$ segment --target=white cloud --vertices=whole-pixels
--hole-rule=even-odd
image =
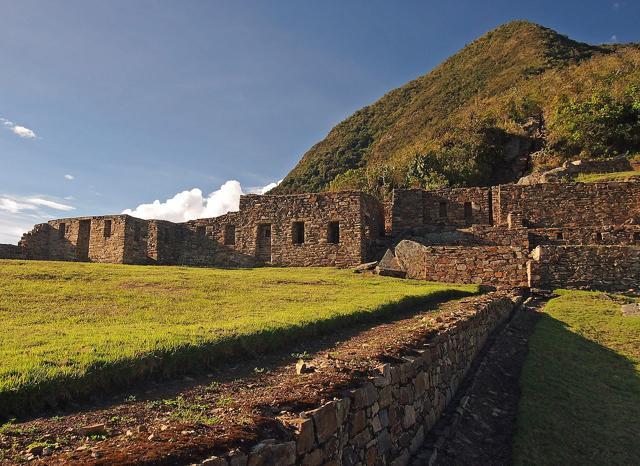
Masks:
[[[22,138],[27,138],[29,139],[36,138],[36,135],[34,131],[28,128],[22,126],[16,125],[13,126],[9,128],[15,134]]]
[[[75,207],[57,202],[39,198],[30,198],[25,200],[34,205],[38,206],[42,206],[57,210],[66,211],[75,210]]]
[[[279,185],[282,181],[283,180],[278,180],[280,181],[270,183],[267,185],[263,187],[259,187],[249,188],[249,193],[252,194],[265,194],[272,189]]]
[[[616,36],[615,34],[611,36],[610,41],[610,42],[615,43],[619,42],[618,41],[617,34]]]
[[[74,210],[75,207],[40,197],[31,197],[27,198],[13,195],[2,195],[0,198],[0,243],[17,243],[22,235],[24,233],[32,228],[34,224],[44,222],[52,216],[50,210],[65,211]]]
[[[0,209],[14,214],[29,210],[38,210],[38,208],[43,207],[56,210],[65,211],[75,210],[75,207],[49,200],[40,198],[23,198],[12,196],[8,196],[4,197],[0,197]]]
[[[37,137],[36,133],[32,130],[23,126],[15,124],[15,123],[5,118],[0,118],[0,120],[4,126],[18,136],[22,138],[33,139]]]
[[[37,207],[34,205],[21,202],[15,200],[10,198],[0,198],[0,210],[6,211],[10,213],[18,213],[24,210],[35,210]]]
[[[34,220],[25,218],[23,219],[8,215],[4,215],[0,210],[0,243],[17,244],[24,233],[28,231],[33,227]]]
[[[73,175],[69,174],[65,174],[64,177],[67,180],[73,180],[76,178]]]
[[[202,218],[216,217],[231,211],[237,211],[239,207],[239,201],[243,191],[240,183],[235,180],[228,180],[220,188],[205,197],[200,189],[196,188],[178,193],[171,198],[163,202],[157,200],[149,204],[142,204],[134,209],[126,209],[122,213],[145,219],[159,219],[180,222]],[[275,187],[278,183],[271,183],[266,186],[249,189],[249,193],[261,194]]]

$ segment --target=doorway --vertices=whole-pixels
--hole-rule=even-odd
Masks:
[[[78,233],[78,237],[76,247],[77,260],[82,261],[89,261],[89,246],[90,242],[91,220],[80,220],[79,223]]]
[[[260,260],[264,262],[271,262],[271,258],[272,234],[271,224],[258,224],[257,238],[256,257]]]

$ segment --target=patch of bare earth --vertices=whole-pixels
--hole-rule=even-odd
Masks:
[[[31,461],[36,464],[78,464],[101,465],[148,464],[188,464],[234,448],[245,449],[264,439],[288,440],[294,431],[288,427],[287,420],[299,417],[300,412],[315,408],[337,397],[373,376],[381,363],[400,360],[437,333],[467,315],[471,307],[464,302],[491,300],[492,294],[453,301],[412,313],[399,315],[395,321],[376,325],[366,324],[356,326],[297,345],[288,350],[234,361],[203,377],[172,382],[151,383],[139,391],[107,401],[97,401],[88,406],[78,406],[66,412],[14,424],[0,434],[0,459],[7,463]],[[303,358],[308,372],[297,375],[296,363]],[[94,426],[90,433],[80,430],[88,426]]]

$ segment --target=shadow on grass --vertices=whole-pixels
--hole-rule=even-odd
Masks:
[[[545,313],[539,321],[530,342],[529,351],[521,380],[522,394],[519,407],[518,428],[514,442],[514,463],[524,465],[558,464],[571,465],[615,464],[626,465],[637,464],[640,457],[640,376],[634,361],[601,344],[604,340],[604,331],[589,327],[589,339],[573,331],[563,322]]]
[[[396,302],[383,305],[376,310],[362,311],[304,324],[262,330],[249,335],[229,336],[210,344],[195,345],[189,344],[174,348],[170,351],[158,351],[146,354],[142,357],[108,364],[93,364],[82,377],[61,377],[17,391],[0,393],[0,420],[14,417],[21,421],[36,413],[41,414],[45,411],[68,407],[70,402],[98,401],[125,389],[139,386],[145,382],[164,380],[186,375],[198,375],[210,370],[234,365],[238,360],[251,359],[317,337],[324,337],[314,351],[333,346],[336,342],[363,331],[357,324],[381,323],[401,319],[416,313],[435,308],[437,304],[450,300],[470,296],[474,293],[452,289],[435,292],[423,297],[409,297]]]

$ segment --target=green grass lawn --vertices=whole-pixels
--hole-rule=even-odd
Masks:
[[[640,177],[640,171],[627,171],[623,172],[605,173],[584,174],[580,174],[576,177],[574,181],[578,182],[589,183],[595,182],[618,181],[627,181],[636,178]]]
[[[356,274],[351,271],[326,268],[268,268],[233,270],[175,267],[130,266],[103,264],[0,260],[0,416],[54,404],[58,401],[123,386],[150,376],[168,376],[201,370],[229,357],[264,351],[354,322],[388,316],[390,312],[405,310],[432,301],[458,297],[478,291],[476,286],[439,284]]]
[[[532,336],[521,382],[522,390],[514,449],[515,464],[548,465],[631,465],[640,462],[640,317],[623,317],[620,310],[623,298],[596,292],[566,291],[559,291],[561,296],[550,301]]]

